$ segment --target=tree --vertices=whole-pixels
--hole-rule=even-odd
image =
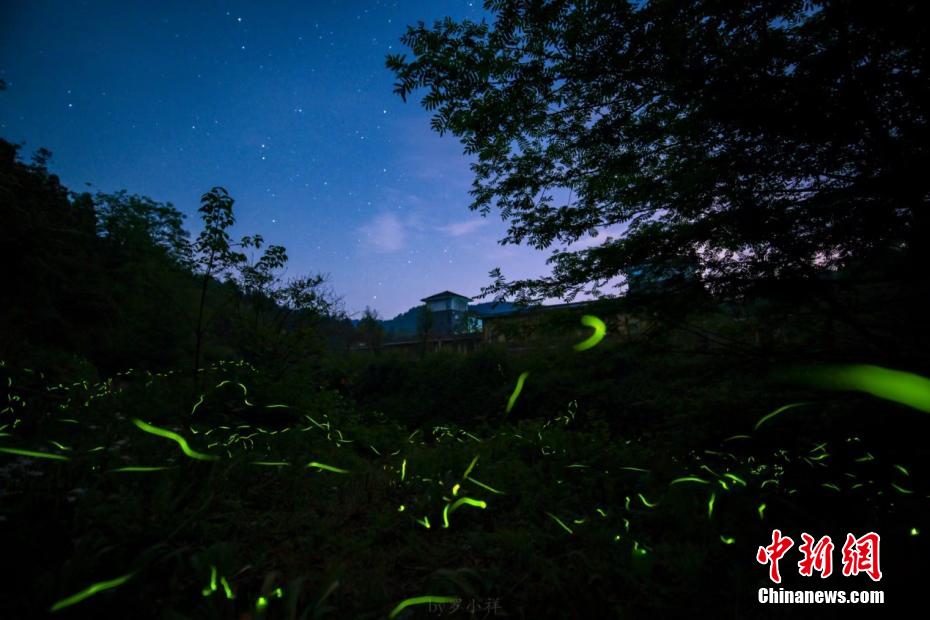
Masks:
[[[435,323],[435,317],[433,311],[430,309],[428,304],[424,303],[419,309],[417,317],[417,333],[421,341],[421,352],[425,353],[427,341]]]
[[[247,260],[245,255],[233,248],[251,245],[254,240],[246,236],[239,244],[234,243],[229,235],[228,230],[235,222],[232,208],[234,200],[223,187],[214,187],[208,192],[202,195],[199,211],[204,227],[192,247],[195,269],[200,278],[200,292],[195,331],[194,374],[198,372],[200,368],[206,322],[205,315],[207,292],[210,281],[224,275],[228,275],[231,269]]]
[[[237,306],[237,333],[241,349],[249,360],[268,368],[282,368],[310,354],[314,348],[323,344],[319,337],[318,329],[326,319],[341,314],[341,301],[326,284],[326,277],[320,274],[286,280],[278,273],[286,266],[288,259],[285,247],[269,245],[258,260],[244,262],[239,265],[236,280],[241,292]],[[244,237],[241,245],[258,249],[263,245],[262,236]]]
[[[380,350],[381,343],[383,336],[383,327],[380,322],[378,312],[366,306],[358,326],[359,332],[369,349],[377,354]]]
[[[622,283],[631,270],[649,264],[660,270],[680,257],[695,258],[703,281],[715,292],[738,293],[759,282],[812,278],[823,271],[906,251],[914,264],[930,264],[930,150],[928,137],[930,4],[897,0],[882,3],[784,0],[665,2],[492,0],[484,4],[495,15],[493,24],[451,20],[409,27],[402,39],[414,56],[388,55],[386,65],[396,74],[396,91],[403,99],[423,88],[422,106],[433,112],[432,129],[456,135],[475,159],[471,209],[486,215],[496,206],[510,226],[502,244],[524,242],[541,250],[556,245],[550,260],[552,275],[507,283],[499,269],[491,272],[496,281],[482,292],[530,301],[546,297],[572,298],[581,291],[597,294]],[[568,245],[608,229],[615,231],[602,244],[574,251]]]

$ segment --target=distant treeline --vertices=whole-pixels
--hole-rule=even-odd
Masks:
[[[217,187],[202,197],[203,232],[194,241],[183,225],[184,215],[171,205],[126,192],[89,194],[70,191],[46,166],[52,153],[40,148],[28,163],[22,160],[18,146],[0,138],[0,236],[3,302],[0,306],[0,357],[64,372],[108,372],[128,368],[178,368],[222,358],[241,358],[281,370],[331,348],[345,348],[353,337],[353,325],[321,275],[284,281],[277,275],[288,259],[282,246],[265,245],[260,235],[233,241],[226,232],[233,223],[232,199]]]

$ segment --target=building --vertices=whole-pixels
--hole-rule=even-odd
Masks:
[[[470,330],[467,320],[468,306],[471,298],[447,290],[421,299],[425,306],[432,314],[432,323],[428,334],[437,336],[464,333]]]

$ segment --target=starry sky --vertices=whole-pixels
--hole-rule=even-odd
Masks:
[[[398,41],[408,24],[451,16],[455,19],[488,17],[478,1],[459,0],[249,2],[191,1],[127,2],[67,1],[0,2],[0,76],[8,85],[0,94],[0,137],[22,143],[24,159],[41,146],[54,152],[50,167],[70,189],[109,192],[123,189],[172,204],[188,216],[185,226],[196,235],[199,195],[220,184],[236,199],[234,236],[261,233],[267,242],[286,246],[290,260],[285,277],[323,272],[355,318],[368,305],[388,319],[419,303],[420,298],[447,289],[473,297],[489,282],[488,271],[499,265],[508,279],[546,274],[546,252],[496,243],[507,229],[496,212],[485,218],[467,209],[472,174],[460,143],[452,136],[440,137],[429,129],[429,115],[414,99],[405,104],[393,91],[394,75],[383,66],[386,53],[410,52]]]

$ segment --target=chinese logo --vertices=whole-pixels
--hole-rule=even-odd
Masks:
[[[879,559],[879,550],[880,536],[876,533],[870,532],[858,538],[851,533],[847,535],[841,551],[842,569],[843,576],[853,576],[864,573],[877,583],[882,577]],[[797,563],[800,575],[809,577],[818,572],[821,578],[828,578],[833,572],[833,556],[834,544],[830,536],[824,536],[817,540],[807,533],[801,533],[802,543],[797,547],[803,556]],[[784,535],[776,528],[772,533],[772,541],[770,545],[758,548],[756,559],[758,563],[769,566],[769,578],[775,583],[782,583],[779,562],[794,545],[794,539]]]

